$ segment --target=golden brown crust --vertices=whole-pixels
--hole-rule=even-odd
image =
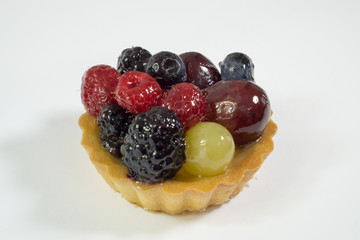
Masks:
[[[201,211],[212,205],[222,204],[240,192],[246,183],[260,167],[264,159],[270,154],[273,149],[273,143],[272,138],[278,129],[276,125],[271,119],[265,129],[262,137],[256,143],[236,151],[234,158],[228,170],[223,174],[216,176],[199,178],[186,173],[182,168],[175,177],[160,184],[151,184],[136,182],[128,178],[126,167],[121,164],[120,160],[114,157],[110,154],[102,147],[99,136],[99,130],[96,123],[96,119],[86,113],[79,118],[79,125],[83,131],[82,144],[88,153],[92,162],[108,184],[116,191],[122,193],[123,197],[129,201],[151,211],[160,211],[172,214],[176,214],[186,212]]]

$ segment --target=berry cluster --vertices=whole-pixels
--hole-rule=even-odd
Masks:
[[[209,59],[197,52],[189,52],[178,55],[172,52],[164,51],[151,55],[149,51],[140,47],[134,47],[123,50],[119,57],[117,70],[107,65],[95,66],[86,71],[82,79],[81,97],[84,105],[89,114],[96,118],[100,131],[100,139],[104,148],[116,157],[121,158],[128,171],[128,176],[138,182],[157,183],[173,177],[184,164],[184,170],[196,175],[210,176],[220,174],[225,171],[233,156],[235,145],[242,145],[255,141],[260,137],[270,118],[270,105],[266,92],[254,83],[254,64],[248,56],[242,53],[231,53],[219,64],[221,73]]]

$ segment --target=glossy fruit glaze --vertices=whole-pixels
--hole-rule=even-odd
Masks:
[[[245,80],[254,82],[254,65],[250,57],[245,54],[239,52],[235,52],[226,56],[226,57],[223,61],[219,63],[219,65],[221,69],[221,79],[224,80]]]
[[[151,53],[145,49],[140,47],[134,47],[130,48],[124,49],[118,59],[117,69],[120,74],[124,74],[125,72],[132,71],[136,71],[145,72],[147,63],[150,57],[151,57]]]
[[[146,111],[157,104],[160,97],[161,97],[162,91],[160,86],[154,78],[147,74],[142,72],[135,71],[131,71],[123,74],[120,78],[115,90],[115,98],[118,104],[125,109],[130,112],[134,114],[138,114]]]
[[[221,77],[219,72],[215,65],[207,58],[201,54],[197,52],[187,52],[179,55],[183,61],[185,65],[188,79],[187,81],[197,86],[201,89],[208,87],[221,80]]]
[[[92,116],[96,118],[101,110],[107,105],[116,104],[114,90],[117,85],[119,80],[122,76],[114,68],[108,65],[97,65],[88,69],[84,74],[82,78],[81,91],[81,99],[83,104],[85,108]]]
[[[166,51],[162,51],[152,56],[147,63],[146,72],[147,73],[156,79],[156,80],[160,85],[162,89],[169,89],[176,84],[183,82],[186,82],[187,77],[186,72],[185,66],[181,58],[177,54],[170,52]]]
[[[186,161],[183,167],[189,173],[196,176],[215,176],[225,172],[233,157],[235,150],[235,145],[231,133],[223,126],[217,123],[211,122],[200,122],[192,127],[186,132],[185,137],[186,145],[185,149]]]
[[[216,122],[226,127],[231,133],[235,141],[235,145],[241,145],[249,143],[259,138],[267,124],[270,118],[271,114],[270,102],[264,90],[255,84],[255,83],[243,80],[231,80],[229,81],[221,81],[205,89],[204,91],[208,105],[206,118],[205,121]]]
[[[204,94],[202,92],[198,87],[193,84],[185,82],[177,84],[169,91],[163,101],[162,106],[174,111],[182,124],[185,130],[199,122],[204,120],[205,118],[207,106]]]

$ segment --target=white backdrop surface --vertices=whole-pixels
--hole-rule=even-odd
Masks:
[[[348,0],[340,1],[156,1],[12,1],[2,0],[0,4],[0,105],[1,112],[0,137],[0,239],[200,239],[230,237],[240,239],[360,239],[360,186],[359,129],[360,115],[359,78],[360,34],[360,2]],[[153,53],[165,50],[180,54],[189,51],[201,52],[216,64],[231,52],[239,51],[248,54],[254,61],[256,82],[267,91],[274,111],[273,118],[279,128],[275,140],[275,151],[270,155],[247,188],[228,203],[199,214],[176,216],[148,212],[130,204],[107,186],[90,162],[85,151],[80,144],[81,132],[77,124],[78,117],[84,112],[80,99],[81,76],[87,68],[97,64],[115,65],[122,50],[132,46],[141,46]]]

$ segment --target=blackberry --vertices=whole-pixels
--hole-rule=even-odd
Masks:
[[[147,63],[148,60],[151,56],[150,52],[140,47],[131,47],[133,48],[128,48],[122,51],[121,55],[118,58],[118,60],[117,69],[120,74],[124,74],[125,72],[132,71],[136,71],[145,72]]]
[[[174,85],[178,83],[186,82],[187,80],[186,68],[184,63],[181,58],[177,55],[173,53],[165,51],[162,51],[152,56],[149,60],[146,68],[146,72],[157,80],[162,89],[170,89]]]
[[[124,109],[118,105],[108,105],[101,110],[97,118],[97,124],[100,130],[100,137],[103,147],[109,152],[116,157],[121,158],[120,148],[124,141],[124,137],[128,130],[128,128],[134,117],[134,115],[128,112]]]
[[[121,147],[121,151],[123,155],[123,163],[128,169],[128,176],[136,181],[151,183],[156,183],[161,182],[174,176],[185,161],[185,139],[182,126],[179,121],[174,112],[163,107],[156,106],[145,112],[141,113],[135,117],[129,128],[128,133],[124,139],[124,143]]]
[[[224,80],[245,80],[254,82],[254,65],[251,59],[246,55],[242,53],[237,52],[227,55],[226,57],[223,61],[219,63],[219,65],[221,69],[221,79]]]

